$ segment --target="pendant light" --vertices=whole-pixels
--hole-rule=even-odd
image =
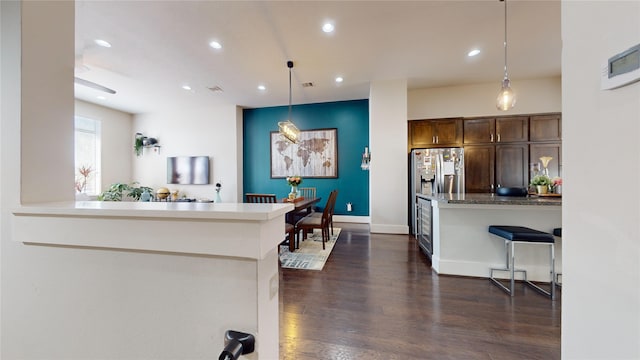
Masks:
[[[504,78],[502,82],[502,88],[498,94],[497,101],[496,105],[499,110],[506,111],[514,107],[516,100],[516,93],[512,90],[510,80],[508,76],[507,67],[507,0],[499,0],[504,2]]]
[[[300,135],[300,130],[291,122],[292,104],[292,89],[291,74],[293,66],[293,61],[287,61],[287,66],[289,69],[289,100],[288,117],[286,121],[282,121],[278,123],[279,129],[280,134],[286,138],[289,141],[293,143],[297,143]]]

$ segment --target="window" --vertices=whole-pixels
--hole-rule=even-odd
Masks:
[[[88,195],[98,195],[101,190],[101,121],[75,116],[75,123],[75,187],[76,193],[84,193]]]

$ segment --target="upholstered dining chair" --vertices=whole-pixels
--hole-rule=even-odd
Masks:
[[[328,220],[329,220],[330,233],[332,236],[334,232],[333,229],[333,218],[337,196],[337,190],[333,190],[336,192],[335,196],[330,203],[328,200],[326,206],[330,206],[330,212]],[[309,216],[320,217],[322,214],[318,212],[317,213],[313,213]]]
[[[274,194],[264,194],[252,193],[249,193],[245,194],[247,204],[248,203],[275,203],[277,202],[276,195]]]
[[[315,229],[321,229],[322,237],[323,249],[325,249],[325,242],[329,241],[330,237],[330,231],[332,204],[334,205],[335,203],[338,191],[334,189],[330,194],[321,216],[309,216],[305,217],[297,223],[295,227],[298,234],[298,239],[306,240],[307,234]],[[302,231],[302,238],[300,238],[300,231]]]

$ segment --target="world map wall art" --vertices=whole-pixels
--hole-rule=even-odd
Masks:
[[[298,143],[294,144],[290,142],[277,132],[270,132],[271,150],[270,156],[271,160],[271,178],[282,178],[295,175],[305,178],[337,178],[337,172],[338,166],[337,161],[338,157],[337,148],[337,128],[331,128],[329,129],[320,129],[305,131],[301,131]]]

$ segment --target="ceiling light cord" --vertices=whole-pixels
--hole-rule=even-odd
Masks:
[[[496,103],[497,108],[502,111],[507,111],[515,106],[516,99],[516,95],[510,85],[510,80],[508,76],[507,57],[507,0],[499,0],[504,2],[504,41],[503,45],[504,49],[504,77],[501,83],[501,89],[498,95]]]
[[[507,60],[507,0],[503,0],[504,2],[504,45],[503,43],[504,49],[504,79],[508,79]]]
[[[288,60],[287,65],[289,69],[289,100],[288,115],[288,119],[291,120],[292,108],[292,74],[293,62]]]
[[[291,120],[292,112],[292,75],[293,61],[287,61],[287,66],[289,69],[289,97],[288,118],[284,121],[278,122],[279,131],[282,136],[289,141],[294,144],[298,142],[300,135],[300,131]]]

